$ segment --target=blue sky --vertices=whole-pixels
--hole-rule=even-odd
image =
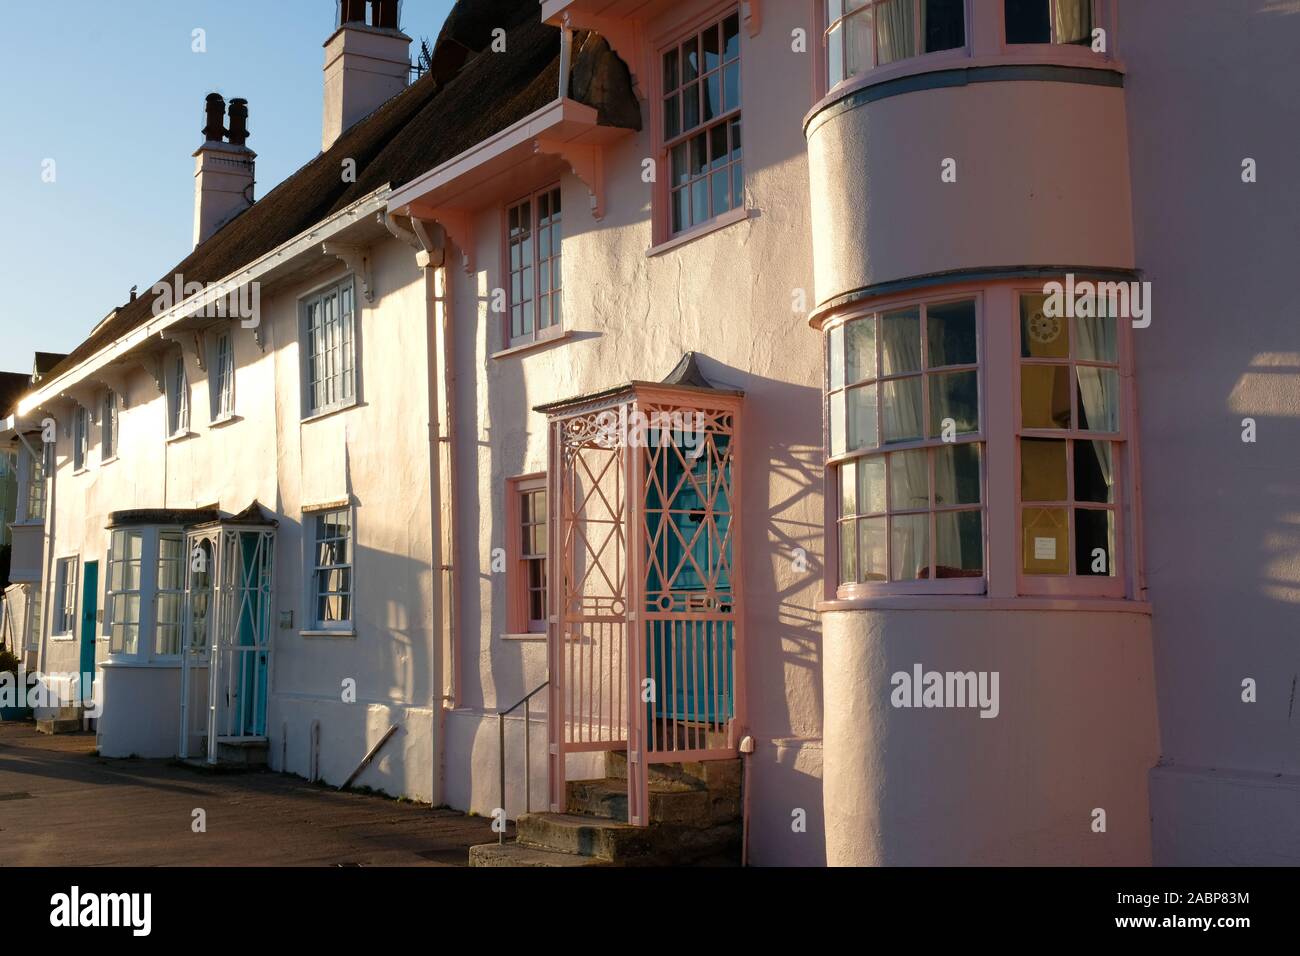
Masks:
[[[257,152],[257,194],[261,196],[320,151],[323,45],[333,28],[335,0],[0,0],[0,177],[4,215],[0,231],[0,325],[0,370],[30,372],[33,351],[69,352],[111,309],[127,300],[131,286],[148,287],[189,252],[192,244],[193,151],[200,145],[204,96],[210,91],[249,99],[249,146]],[[416,41],[435,38],[453,0],[404,0],[401,27]],[[207,53],[192,52],[192,31],[205,30]],[[46,159],[54,159],[55,181],[41,181]]]

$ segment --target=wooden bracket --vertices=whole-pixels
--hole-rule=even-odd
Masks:
[[[188,353],[199,370],[206,371],[206,330],[164,330],[159,332],[159,337],[165,341],[173,343],[179,346],[183,353]]]
[[[371,276],[370,250],[366,247],[353,244],[327,241],[322,244],[322,251],[327,255],[334,256],[347,264],[355,273],[360,285],[361,292],[367,303],[374,304],[374,291]]]
[[[116,394],[121,409],[127,409],[129,405],[127,382],[127,368],[122,364],[112,364],[101,368],[92,374],[92,380]]]
[[[761,29],[762,17],[762,0],[742,0],[741,6],[742,18],[750,38],[757,36]]]
[[[398,211],[410,218],[414,226],[417,221],[436,222],[442,229],[446,237],[450,238],[462,255],[462,264],[466,274],[474,274],[474,230],[471,214],[467,210],[444,207],[435,207],[416,202],[411,204]]]
[[[593,218],[600,222],[604,217],[605,209],[604,156],[600,147],[589,144],[582,144],[540,138],[534,141],[534,153],[556,155],[568,164],[573,174],[587,186]]]
[[[132,356],[133,360],[150,375],[159,394],[165,394],[165,378],[162,352],[140,352]]]

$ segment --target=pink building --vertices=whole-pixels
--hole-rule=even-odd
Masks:
[[[213,315],[194,291],[124,304],[28,393],[4,434],[29,441],[46,416],[60,425],[46,475],[44,549],[27,559],[45,596],[40,668],[93,672],[101,752],[267,761],[274,769],[341,784],[370,752],[358,784],[518,821],[521,843],[475,849],[479,864],[579,865],[645,857],[680,863],[742,853],[760,865],[1300,863],[1300,757],[1292,728],[1300,571],[1295,454],[1300,337],[1280,285],[1295,245],[1299,10],[1280,0],[1203,7],[1117,0],[460,0],[421,77],[408,84],[408,44],[393,3],[346,3],[325,51],[322,155],[252,206],[246,102],[210,97],[196,160],[195,249],[174,272],[261,296],[257,323]]]

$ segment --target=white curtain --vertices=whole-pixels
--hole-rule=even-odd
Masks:
[[[912,0],[888,0],[876,7],[878,40],[878,64],[881,65],[912,56],[915,52],[915,44]]]
[[[1054,42],[1065,44],[1091,39],[1092,21],[1091,0],[1053,0],[1055,32]]]
[[[897,580],[912,580],[928,574],[929,557],[928,540],[929,515],[923,514],[892,517],[893,577]],[[923,508],[928,511],[929,493],[928,449],[921,449],[890,454],[891,510]]]
[[[1118,430],[1118,374],[1113,370],[1077,365],[1078,386],[1088,425],[1091,430],[1113,432]],[[1115,360],[1117,325],[1114,319],[1080,317],[1075,320],[1075,328],[1078,339],[1078,354],[1100,360]]]

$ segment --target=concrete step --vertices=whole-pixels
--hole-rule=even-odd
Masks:
[[[57,718],[36,720],[36,729],[39,733],[52,734],[81,732],[82,728],[82,721],[80,717],[73,718]]]
[[[620,822],[583,815],[551,813],[535,813],[521,815],[516,822],[517,843],[535,848],[598,858],[610,862],[619,862],[644,854],[649,847],[647,829]]]
[[[248,741],[222,741],[218,738],[217,749],[217,759],[219,764],[235,767],[255,768],[267,766],[268,742],[264,740]]]
[[[605,867],[611,864],[607,861],[597,858],[536,848],[512,842],[504,844],[490,844],[471,846],[469,853],[469,866],[474,867],[523,867],[536,868],[559,867]]]

